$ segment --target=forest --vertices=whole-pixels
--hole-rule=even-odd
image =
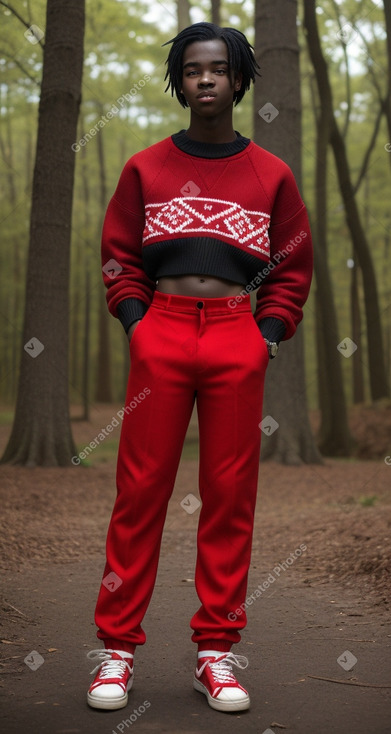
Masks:
[[[391,0],[0,0],[0,575],[2,579],[0,688],[5,692],[3,718],[6,732],[122,732],[135,722],[139,732],[299,732],[303,734],[388,734],[390,730],[389,604],[390,600],[391,338]],[[130,365],[129,342],[122,326],[108,311],[102,275],[115,279],[120,263],[101,260],[102,223],[127,159],[189,125],[189,114],[167,88],[167,44],[180,31],[202,20],[243,31],[252,45],[260,74],[233,113],[234,129],[289,164],[308,211],[313,243],[314,273],[303,319],[293,337],[282,341],[276,358],[271,360],[247,310],[249,330],[234,336],[230,373],[216,339],[219,364],[213,363],[216,394],[223,381],[224,400],[208,390],[209,414],[200,410],[201,442],[194,408],[183,445],[170,430],[175,418],[185,432],[192,405],[194,383],[189,382],[185,416],[177,416],[172,392],[160,392],[160,350],[175,343],[180,365],[190,365],[195,351],[176,339],[178,323],[152,353],[157,400],[146,379],[144,391],[126,391]],[[113,592],[111,636],[122,629],[130,650],[132,610],[122,627],[117,624],[126,599],[150,598],[145,568],[152,579],[156,564],[156,581],[146,617],[147,645],[137,630],[136,681],[127,709],[119,697],[102,713],[85,704],[97,640],[94,613],[98,589]],[[218,654],[240,639],[240,657],[223,652],[224,660],[236,658],[242,682],[251,689],[251,710],[211,709],[192,683],[195,659],[189,626],[201,598],[200,569],[209,582],[212,640]],[[238,384],[229,383],[248,344],[267,370],[262,422],[256,362],[252,361]],[[240,606],[228,589],[231,581],[242,584],[238,557],[248,570]],[[122,421],[132,411],[147,411],[148,419],[137,424]],[[304,229],[284,245],[287,252],[299,245]],[[117,544],[126,563],[105,554]],[[150,348],[153,333],[144,323],[144,346]],[[135,363],[143,377],[152,360]],[[133,564],[140,569],[132,581],[127,572]],[[270,154],[255,152],[256,160],[271,160]],[[107,531],[111,515],[119,533]],[[231,105],[226,76],[221,84]],[[261,439],[261,462],[253,447]],[[178,368],[169,388],[183,377]]]
[[[311,292],[297,337],[285,345],[268,375],[265,414],[275,418],[281,429],[263,443],[264,456],[286,463],[320,462],[322,456],[352,456],[358,451],[348,418],[357,408],[374,409],[388,443],[390,439],[391,292],[390,195],[391,147],[391,7],[379,0],[276,0],[147,2],[143,0],[102,0],[63,4],[57,0],[23,0],[14,3],[1,2],[0,132],[1,172],[0,217],[0,311],[2,320],[0,358],[0,399],[3,423],[11,434],[2,461],[34,465],[68,465],[75,452],[70,418],[87,421],[94,405],[123,403],[129,366],[127,342],[120,324],[108,314],[101,272],[100,241],[103,216],[126,160],[136,152],[187,126],[189,116],[165,88],[166,42],[192,21],[210,20],[242,30],[253,44],[262,75],[234,112],[235,129],[290,163],[309,212],[314,243],[315,267]],[[378,443],[378,456],[384,456],[386,444]]]

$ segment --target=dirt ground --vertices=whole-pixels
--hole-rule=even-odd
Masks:
[[[284,716],[284,707],[276,719],[247,719],[246,731],[273,734],[285,729],[303,734],[337,732],[347,734],[386,733],[391,712],[388,698],[391,690],[389,608],[391,597],[391,458],[391,409],[357,411],[350,417],[359,446],[360,460],[327,460],[320,466],[284,467],[266,461],[261,467],[249,591],[269,576],[270,589],[265,593],[264,610],[271,596],[287,615],[305,599],[306,618],[300,631],[307,635],[316,632],[317,646],[323,630],[345,621],[354,624],[349,642],[342,643],[342,652],[359,643],[379,643],[378,656],[372,655],[365,681],[352,670],[345,672],[338,666],[330,673],[313,693],[311,715]],[[83,643],[89,650],[95,646],[92,617],[99,576],[103,568],[105,536],[115,494],[115,453],[118,436],[113,435],[89,457],[88,466],[49,469],[0,466],[0,574],[2,581],[0,630],[2,659],[0,670],[0,684],[12,705],[12,697],[27,675],[24,659],[33,647],[30,625],[39,626],[44,611],[37,612],[34,593],[50,579],[51,589],[58,584],[57,595],[61,595],[60,579],[74,580],[73,599],[65,598],[64,607],[71,616],[80,603],[89,625]],[[182,594],[186,584],[194,591],[193,564],[198,512],[188,513],[180,503],[189,493],[197,497],[196,425],[191,425],[167,519],[162,550],[162,573],[160,609],[170,602],[164,594]],[[170,721],[172,705],[167,708],[167,728],[158,717],[158,690],[155,701],[156,724],[147,724],[147,715],[137,723],[139,731],[191,732],[196,731],[234,731],[226,716],[216,724],[179,724],[180,715]],[[325,715],[332,678],[340,684],[342,709],[363,684],[366,696],[353,704],[363,714],[337,725]],[[118,406],[99,406],[93,410],[90,423],[73,422],[73,433],[80,452],[115,415]],[[96,716],[80,728],[70,721],[63,729],[49,716],[35,725],[30,710],[31,732],[121,732],[121,724],[96,725]],[[25,731],[27,719],[18,720],[16,700],[12,721],[5,715],[7,733]],[[329,625],[322,606],[326,599],[329,606],[336,598],[340,616]],[[53,634],[43,657],[58,654]],[[0,429],[0,447],[2,451],[9,429]],[[372,704],[379,708],[376,722],[369,718]],[[261,604],[254,604],[255,620],[262,613]],[[188,557],[188,570],[176,569]],[[301,616],[290,621],[297,631]],[[71,646],[72,631],[62,644]],[[78,569],[79,587],[75,583],[74,568]],[[61,620],[57,617],[55,623],[61,636]],[[39,707],[37,700],[30,700],[35,712]],[[179,573],[179,583],[173,582],[174,571]],[[153,659],[147,678],[153,678]],[[89,595],[88,601],[82,601],[86,587]],[[186,608],[186,599],[177,603]],[[50,668],[41,665],[47,676]]]
[[[299,539],[307,544],[306,569],[310,581],[320,583],[335,578],[347,584],[358,584],[379,603],[391,601],[391,407],[390,403],[387,407],[354,409],[351,414],[351,428],[357,441],[357,453],[368,460],[325,460],[322,466],[284,467],[267,461],[261,465],[254,553],[283,556]],[[39,562],[59,563],[82,559],[103,552],[106,529],[115,496],[115,462],[118,434],[113,434],[88,457],[87,466],[47,469],[0,466],[0,497],[2,510],[0,520],[0,569],[16,569]],[[197,426],[194,418],[190,426],[176,486],[186,496],[189,492],[197,496]],[[79,452],[112,420],[120,406],[100,406],[92,410],[90,422],[73,421],[73,434]],[[182,507],[172,521],[171,532],[186,535]],[[5,443],[8,429],[0,427],[0,451]],[[314,426],[318,417],[313,416]]]

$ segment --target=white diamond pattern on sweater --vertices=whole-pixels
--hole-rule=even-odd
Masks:
[[[145,226],[143,234],[143,245],[151,240],[165,236],[169,239],[178,236],[191,234],[197,236],[213,235],[224,240],[227,239],[270,257],[270,243],[268,233],[270,217],[266,212],[245,210],[239,204],[216,199],[197,197],[176,197],[167,202],[148,204],[145,211]]]

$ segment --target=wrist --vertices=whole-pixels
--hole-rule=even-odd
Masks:
[[[263,337],[267,347],[269,355],[269,358],[272,359],[276,357],[278,353],[279,348],[279,344],[278,343],[274,341],[270,341],[265,337]]]

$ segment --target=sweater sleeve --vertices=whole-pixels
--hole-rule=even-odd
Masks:
[[[282,338],[287,339],[292,337],[303,315],[303,307],[307,299],[312,279],[313,257],[311,235],[307,213],[291,170],[286,166],[285,175],[279,187],[273,204],[269,231],[270,243],[270,260],[267,266],[264,281],[258,290],[256,310],[254,315],[258,325],[263,320],[270,317],[280,320],[285,326],[285,333]]]
[[[112,316],[119,317],[126,331],[134,320],[142,318],[151,303],[155,284],[145,273],[142,261],[142,238],[145,218],[142,191],[137,171],[130,158],[123,171],[115,192],[108,206],[103,226],[101,251],[103,279],[107,289],[106,296],[109,310]]]

